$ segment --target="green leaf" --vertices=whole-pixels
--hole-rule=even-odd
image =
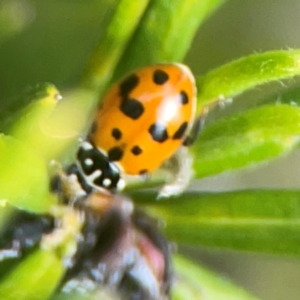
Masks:
[[[46,122],[50,117],[58,103],[61,98],[61,96],[55,87],[50,84],[44,84],[38,92],[38,94],[33,94],[30,103],[22,111],[17,111],[11,120],[12,124],[9,133],[17,139],[23,142],[29,148],[31,148],[42,156],[43,155],[47,160],[53,157],[53,149],[50,144],[53,144],[52,137],[47,134]]]
[[[47,165],[49,160],[57,158],[61,155],[63,151],[68,150],[70,146],[76,142],[76,138],[81,134],[88,121],[88,113],[95,101],[92,91],[76,89],[64,94],[64,98],[61,102],[62,97],[57,90],[52,84],[42,84],[38,89],[28,92],[24,95],[25,99],[21,98],[23,102],[29,103],[23,109],[14,111],[14,106],[10,109],[14,112],[3,124],[4,131],[10,134],[44,158]]]
[[[175,268],[176,280],[173,286],[172,293],[172,299],[175,300],[222,300],[226,299],[235,300],[257,300],[259,299],[247,293],[243,290],[233,285],[233,284],[223,277],[216,275],[202,267],[176,254],[173,258]]]
[[[272,159],[280,155],[286,154],[295,148],[299,142],[300,130],[300,109],[297,107],[292,107],[288,105],[268,105],[256,109],[250,110],[242,114],[224,119],[213,124],[206,126],[197,141],[195,145],[190,148],[194,154],[195,175],[199,178],[259,163],[260,162]]]
[[[164,220],[165,226],[163,230],[170,239],[178,243],[219,248],[275,254],[300,256],[300,238],[299,234],[300,228],[300,191],[270,190],[248,190],[232,192],[220,193],[208,193],[190,192],[176,198],[166,199],[159,201],[155,201],[156,193],[134,193],[134,200],[149,213],[158,218]]]
[[[3,300],[47,300],[55,290],[64,273],[65,269],[60,259],[51,251],[37,250],[23,261],[10,273],[0,282],[0,298]]]
[[[127,0],[121,0],[116,2],[116,6],[115,11],[108,25],[102,35],[87,65],[83,76],[81,85],[85,88],[90,88],[94,90],[102,92],[110,79],[113,71],[121,56],[129,40],[137,26],[150,0],[141,0],[137,1]]]
[[[47,162],[51,159],[61,159],[62,155],[66,155],[69,160],[73,159],[74,152],[72,152],[72,147],[78,145],[78,139],[90,124],[91,119],[89,114],[95,102],[95,93],[90,90],[78,89],[73,89],[72,91],[64,93],[63,100],[59,102],[55,109],[53,111],[48,117],[41,119],[41,122],[33,134],[37,135],[29,140],[38,152],[46,158]],[[20,129],[22,124],[20,122]]]
[[[41,101],[42,105],[40,106],[45,106],[45,103],[48,99],[48,103],[49,109],[51,112],[55,107],[57,100],[54,100],[60,98],[59,93],[53,84],[48,83],[38,84],[34,86],[27,87],[21,94],[14,99],[10,99],[6,104],[5,109],[0,112],[0,128],[2,132],[7,134],[11,130],[15,123],[21,119],[31,111],[35,106],[39,106]],[[46,101],[42,101],[45,99]]]
[[[114,75],[114,80],[118,79],[130,70],[146,65],[162,62],[168,62],[181,61],[186,54],[197,30],[204,20],[225,1],[223,0],[166,0],[152,0],[130,43],[125,51]]]
[[[300,74],[300,50],[281,50],[255,54],[239,59],[224,65],[210,72],[197,80],[198,92],[198,103],[202,105],[212,103],[219,99],[221,100],[233,97],[247,90],[259,85],[275,80],[281,80],[293,77]]]
[[[49,185],[47,168],[44,160],[40,157],[31,149],[26,147],[18,141],[10,137],[4,135],[0,135],[0,197],[1,201],[7,201],[12,205],[23,209],[27,209],[34,212],[44,212],[48,211],[51,205],[55,203],[53,198],[49,194]]]

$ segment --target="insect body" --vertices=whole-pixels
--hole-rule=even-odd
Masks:
[[[91,129],[85,141],[81,144],[77,156],[79,171],[87,184],[95,188],[116,189],[122,189],[125,184],[122,178],[122,174],[145,176],[161,166],[164,161],[171,157],[182,144],[187,140],[187,136],[192,126],[196,108],[196,92],[194,76],[186,66],[179,64],[162,64],[143,68],[132,73],[124,78],[110,89],[97,109]]]

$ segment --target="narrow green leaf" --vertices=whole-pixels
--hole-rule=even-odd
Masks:
[[[237,60],[222,66],[210,72],[203,77],[199,78],[197,82],[198,90],[198,101],[200,105],[209,104],[219,99],[225,99],[233,97],[247,90],[259,85],[275,80],[283,80],[300,74],[300,50],[281,50],[255,54]]]
[[[46,212],[53,205],[54,201],[49,194],[49,187],[47,167],[43,159],[40,157],[31,149],[24,146],[18,141],[8,136],[0,135],[0,200],[4,203],[7,201],[14,206],[36,212]]]
[[[242,114],[219,121],[209,126],[205,127],[195,145],[190,148],[194,152],[195,165],[195,175],[199,178],[259,163],[260,162],[272,159],[280,155],[286,154],[295,148],[299,142],[300,132],[300,108],[287,105],[269,105],[248,111]]]
[[[167,0],[152,0],[146,12],[120,62],[114,75],[114,79],[118,79],[130,70],[146,65],[155,63],[181,61],[184,57],[190,46],[193,38],[200,24],[217,8],[226,0],[175,0],[171,1]]]
[[[155,201],[156,193],[134,193],[134,200],[149,213],[165,222],[164,232],[170,239],[179,243],[219,248],[275,254],[299,256],[300,252],[300,191],[270,190],[248,190],[232,192],[204,194],[197,192],[190,192],[176,198],[166,199],[159,201]]]
[[[49,298],[55,290],[65,270],[60,259],[51,251],[37,250],[22,262],[0,282],[0,298],[3,300],[45,300]]]
[[[121,56],[128,42],[140,20],[150,0],[141,0],[137,1],[127,0],[121,0],[116,2],[116,8],[110,22],[103,33],[88,63],[82,79],[82,87],[87,88],[102,92],[110,79],[113,71]]]
[[[51,111],[55,106],[57,101],[54,99],[59,97],[59,93],[53,84],[48,83],[36,84],[38,85],[28,87],[18,96],[14,99],[10,99],[6,104],[5,108],[0,113],[0,129],[4,134],[10,132],[15,123],[26,116],[37,104],[38,108],[40,104],[39,101],[43,102],[42,103],[41,107],[45,105],[44,99],[48,100],[49,110]]]
[[[82,135],[87,126],[90,126],[90,115],[89,113],[94,105],[96,94],[90,90],[74,89],[72,91],[64,93],[63,100],[59,102],[57,106],[49,116],[41,120],[39,128],[36,128],[34,133],[36,136],[29,139],[35,149],[46,158],[47,162],[51,159],[60,159],[63,154],[67,155],[69,159],[74,159],[69,154],[71,146],[76,146],[78,142],[78,138]]]
[[[45,84],[33,92],[26,93],[25,97],[28,104],[25,108],[12,114],[12,117],[7,120],[3,126],[4,130],[25,144],[39,155],[45,158],[45,162],[48,164],[49,160],[59,157],[63,151],[67,149],[76,142],[76,138],[81,134],[84,128],[88,123],[88,113],[95,102],[94,95],[91,91],[76,89],[69,93],[65,93],[63,101],[62,97],[57,90],[52,84]]]
[[[176,279],[172,291],[172,299],[175,300],[222,300],[226,299],[235,300],[257,300],[259,299],[247,293],[242,289],[233,285],[233,284],[223,277],[216,275],[202,267],[178,255],[174,256],[173,258],[175,267]]]
[[[48,159],[53,157],[52,147],[49,143],[53,144],[52,137],[48,135],[45,126],[46,121],[49,119],[61,97],[61,96],[57,90],[53,85],[48,84],[43,86],[44,90],[40,90],[38,95],[34,94],[30,104],[21,111],[18,111],[14,118],[14,122],[10,130],[10,134],[22,142],[27,146]]]

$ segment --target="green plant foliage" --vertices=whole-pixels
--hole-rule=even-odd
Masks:
[[[156,63],[167,62],[182,61],[188,50],[192,40],[198,28],[209,15],[225,1],[223,0],[173,0],[172,3],[167,0],[152,0],[145,13],[140,23],[127,48],[124,52],[119,64],[116,69],[114,76],[114,80],[122,76],[128,71],[142,66]]]
[[[63,92],[64,100],[58,102],[61,96],[53,84],[44,84],[24,95],[4,112],[0,116],[0,174],[0,206],[11,206],[37,213],[50,212],[58,200],[49,192],[49,161],[57,158],[60,162],[73,161],[72,146],[77,143],[77,139],[90,124],[90,112],[102,94],[113,81],[134,68],[154,63],[182,61],[188,50],[198,28],[208,16],[226,0],[143,0],[139,1],[119,0],[106,5],[114,8],[81,78],[80,84],[69,92]],[[187,192],[176,198],[155,201],[156,193],[131,191],[137,205],[156,218],[162,219],[165,223],[163,230],[170,239],[178,243],[253,252],[299,256],[300,191],[270,191],[254,190],[213,194]],[[268,105],[221,120],[205,127],[193,148],[195,177],[200,178],[268,161],[288,153],[298,146],[300,133],[300,110],[295,104],[299,104],[299,88],[282,94],[279,98],[283,104]],[[236,96],[259,85],[300,75],[300,50],[282,50],[250,55],[217,68],[197,80],[199,106],[211,106],[217,102]],[[0,298],[6,300],[12,299],[29,300],[47,299],[53,293],[65,271],[62,260],[52,251],[37,249],[0,281]],[[172,294],[175,300],[186,299],[215,300],[228,299],[250,300],[255,298],[218,277],[180,257],[175,257],[175,265],[178,281]],[[1,4],[0,9],[0,27],[0,42],[24,27],[9,27],[9,14],[4,13]],[[91,295],[91,299],[110,297],[104,289]],[[0,212],[2,218],[9,218],[10,212],[8,208]],[[68,248],[68,241],[61,246]],[[11,1],[3,1],[8,5]]]
[[[57,104],[57,100],[61,97],[58,91],[54,85],[49,83],[44,83],[42,84],[38,84],[33,87],[29,87],[14,100],[8,101],[5,109],[0,112],[0,127],[2,132],[7,133],[11,132],[16,125],[20,120],[26,119],[30,119],[30,114],[33,114],[34,110],[41,110],[41,112],[44,116],[42,109],[48,113],[51,113]],[[36,114],[38,118],[38,111],[34,114]]]
[[[63,274],[65,269],[60,258],[50,251],[38,250],[30,255],[0,282],[0,298],[4,300],[43,300],[48,299],[55,290]]]
[[[32,149],[38,153],[40,153],[45,157],[47,161],[53,156],[53,147],[55,148],[55,146],[50,147],[49,142],[51,138],[47,133],[47,129],[45,127],[46,120],[50,117],[57,104],[58,100],[60,100],[61,96],[57,90],[53,85],[48,85],[44,87],[44,91],[40,91],[41,98],[36,99],[32,98],[29,105],[25,107],[22,111],[18,111],[16,116],[13,117],[14,122],[12,126],[9,131],[10,134],[20,141],[22,141],[27,147]],[[49,154],[46,152],[50,152]]]
[[[195,173],[198,178],[220,173],[226,171],[256,164],[260,162],[266,161],[287,153],[296,148],[299,142],[300,126],[300,108],[287,105],[270,105],[254,109],[241,114],[218,121],[204,129],[192,150],[194,154],[195,164]]]
[[[280,80],[293,77],[300,74],[300,50],[283,50],[281,51],[274,51],[263,53],[254,54],[237,60],[222,66],[210,72],[204,76],[198,79],[197,85],[198,87],[198,103],[202,105],[205,104],[209,104],[213,101],[220,100],[233,97],[241,93],[258,85],[269,82],[273,80]]]
[[[178,255],[174,255],[174,265],[176,272],[176,281],[172,293],[172,299],[177,300],[222,300],[226,299],[235,300],[257,300],[259,299],[247,293],[240,288],[238,288],[226,279],[219,277],[202,267],[198,266],[194,263]]]
[[[112,76],[112,72],[119,60],[125,48],[141,18],[150,0],[142,0],[136,1],[126,0],[116,1],[115,11],[99,42],[92,55],[86,67],[86,70],[83,75],[81,85],[85,88],[90,88],[96,92],[101,93]]]
[[[54,85],[46,83],[28,89],[22,94],[17,101],[18,105],[13,102],[2,114],[0,125],[2,131],[11,135],[36,152],[45,158],[46,163],[59,156],[72,145],[76,143],[76,138],[80,136],[87,124],[89,125],[88,118],[89,118],[88,111],[90,111],[95,101],[95,95],[91,91],[84,89],[75,89],[68,93],[65,93],[63,98]]]
[[[1,184],[0,189],[0,200],[9,202],[9,203],[14,206],[36,212],[43,212],[48,211],[51,206],[55,203],[53,198],[49,195],[49,181],[47,167],[43,158],[38,156],[32,149],[28,148],[18,141],[10,137],[1,134],[0,139],[0,180]]]
[[[300,252],[298,246],[300,242],[299,232],[300,228],[300,191],[245,190],[233,192],[215,193],[209,193],[189,192],[177,198],[154,202],[155,194],[145,193],[136,193],[133,198],[150,213],[155,216],[164,220],[166,226],[164,230],[168,237],[178,243],[246,251],[299,256]]]

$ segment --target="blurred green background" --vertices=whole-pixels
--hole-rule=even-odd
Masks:
[[[0,60],[1,71],[0,76],[0,88],[1,92],[0,109],[4,108],[21,92],[28,86],[47,81],[56,85],[60,91],[74,87],[78,81],[83,68],[111,13],[110,4],[118,0],[0,0],[0,47],[1,51]],[[191,67],[195,74],[200,75],[231,60],[257,52],[277,49],[300,48],[300,0],[229,0],[200,28],[185,62]],[[226,276],[255,294],[265,300],[299,299],[300,291],[300,260],[270,256],[263,256],[185,247],[181,249],[211,268]],[[253,169],[223,175],[199,181],[193,184],[192,188],[211,191],[258,187],[299,188],[300,174],[299,169],[300,157],[299,152],[270,164]],[[264,88],[259,88],[249,95],[243,96],[244,100],[230,108],[238,110],[252,105],[251,98],[264,92]],[[281,87],[279,82],[275,88]],[[8,29],[8,20],[11,25]]]

